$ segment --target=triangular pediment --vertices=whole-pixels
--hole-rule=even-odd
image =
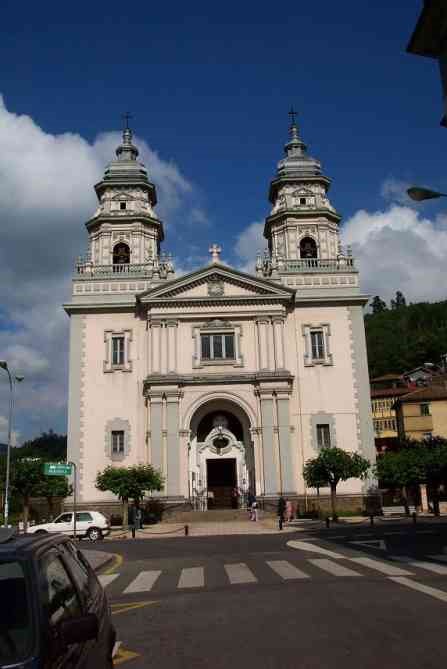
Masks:
[[[165,301],[185,301],[241,300],[245,299],[249,300],[270,299],[277,301],[290,301],[294,294],[293,290],[274,283],[239,271],[221,264],[215,263],[161,285],[160,284],[138,295],[138,300],[142,303]]]

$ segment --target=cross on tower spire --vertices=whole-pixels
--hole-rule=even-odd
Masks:
[[[291,108],[288,114],[291,118],[291,126],[297,125],[296,124],[296,119],[297,113],[294,109],[292,105]]]
[[[129,121],[132,117],[132,115],[128,112],[122,115],[123,120],[124,118],[125,124],[125,130],[129,130]]]

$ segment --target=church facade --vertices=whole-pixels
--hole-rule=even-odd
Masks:
[[[266,252],[258,257],[252,275],[232,268],[220,261],[221,248],[215,243],[210,248],[210,263],[176,279],[172,258],[162,252],[163,226],[156,213],[156,191],[133,143],[131,129],[124,129],[122,142],[96,189],[98,209],[86,224],[90,252],[76,264],[71,301],[64,306],[70,318],[68,458],[78,465],[78,499],[85,505],[111,503],[114,497],[95,488],[96,474],[108,465],[124,466],[148,462],[163,473],[165,484],[159,496],[165,503],[230,506],[235,489],[240,496],[249,492],[272,502],[280,493],[298,498],[308,495],[302,473],[304,464],[324,447],[337,446],[375,460],[363,315],[368,297],[360,293],[358,273],[350,249],[342,249],[339,233],[340,217],[328,198],[330,180],[323,174],[320,162],[310,156],[293,121],[284,156],[269,187],[270,212],[265,221]],[[340,494],[361,495],[366,487],[356,479],[339,485]]]

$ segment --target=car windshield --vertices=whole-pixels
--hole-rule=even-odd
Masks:
[[[33,629],[29,601],[27,594],[27,583],[22,565],[17,561],[0,561],[0,590],[2,601],[0,608],[0,665],[19,662],[29,657],[33,642]]]

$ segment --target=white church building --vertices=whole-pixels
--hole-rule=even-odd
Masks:
[[[280,493],[301,499],[316,493],[306,488],[302,473],[305,461],[316,456],[322,447],[337,446],[375,460],[363,313],[368,297],[360,293],[359,276],[350,249],[343,249],[339,235],[340,217],[328,198],[330,179],[322,173],[320,162],[310,156],[293,121],[289,140],[269,189],[270,211],[265,221],[266,253],[258,257],[253,275],[236,270],[220,261],[220,246],[211,244],[209,264],[176,279],[172,258],[161,252],[165,232],[156,212],[156,189],[140,161],[129,127],[124,130],[122,143],[95,189],[99,206],[87,224],[89,254],[77,262],[71,301],[64,306],[70,320],[68,458],[78,465],[78,498],[85,506],[111,503],[115,496],[95,489],[95,475],[109,465],[124,466],[148,462],[162,472],[166,484],[158,497],[168,503],[194,503],[205,497],[216,507],[230,506],[232,491],[255,493],[258,498],[273,501]],[[362,481],[350,480],[339,486],[339,493],[358,497],[366,491]]]

